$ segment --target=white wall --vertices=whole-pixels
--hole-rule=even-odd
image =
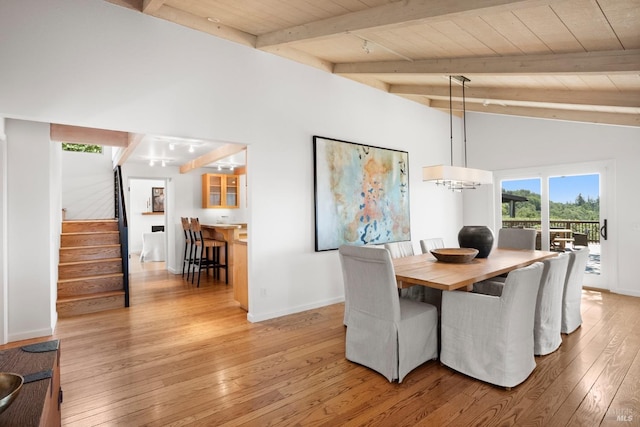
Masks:
[[[111,157],[111,147],[103,147],[103,154],[62,151],[62,204],[66,211],[66,219],[103,219],[114,218],[114,181]]]
[[[8,191],[7,178],[7,144],[5,130],[5,119],[0,116],[0,344],[5,344],[8,340],[8,269],[7,248],[8,242],[7,238],[8,232],[8,225],[7,212],[8,206],[7,195]]]
[[[0,57],[6,66],[0,67],[0,116],[152,134],[231,141],[248,145],[248,211],[244,222],[250,223],[249,252],[250,320],[259,320],[343,300],[342,280],[336,252],[314,253],[313,171],[312,138],[313,134],[360,143],[409,151],[412,235],[417,250],[417,239],[439,235],[452,244],[462,221],[462,197],[421,182],[421,166],[449,162],[449,130],[448,115],[355,82],[138,13],[98,0],[59,0],[53,3],[34,0],[3,0],[0,5]],[[166,189],[176,194],[174,207],[166,222],[179,226],[179,217],[199,202],[199,184],[194,190],[192,179],[175,176]],[[127,176],[144,177],[131,166]],[[176,258],[175,248],[169,248],[171,259]]]
[[[143,233],[150,233],[152,225],[165,225],[165,215],[142,215],[153,211],[150,205],[153,187],[165,187],[165,180],[133,179],[128,179],[129,199],[129,203],[127,212],[129,239],[129,252],[139,254],[142,250],[142,237]]]
[[[55,325],[55,307],[59,240],[61,215],[59,169],[51,166],[60,161],[59,145],[49,143],[49,125],[19,120],[6,120],[6,126],[8,163],[7,168],[7,206],[8,230],[6,238],[8,250],[6,254],[8,269],[7,283],[8,301],[8,341],[12,341],[51,334]]]
[[[611,291],[640,297],[640,282],[637,278],[636,254],[640,253],[640,200],[634,187],[638,181],[640,160],[640,128],[602,125],[479,114],[467,114],[469,155],[475,167],[496,170],[527,168],[541,166],[611,160],[615,163],[615,211],[609,213],[611,243],[616,246],[614,251],[618,256],[617,283],[608,284]],[[493,224],[492,209],[487,208],[486,201],[475,201],[465,194],[465,220]]]

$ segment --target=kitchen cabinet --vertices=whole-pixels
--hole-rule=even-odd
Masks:
[[[239,208],[240,189],[239,184],[239,176],[235,175],[215,174],[202,174],[202,208]]]

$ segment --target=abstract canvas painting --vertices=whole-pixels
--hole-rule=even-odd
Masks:
[[[382,244],[388,242],[410,240],[408,157],[407,152],[342,141],[318,136],[313,136],[314,151],[315,189],[315,251],[322,251],[336,249],[343,244]]]

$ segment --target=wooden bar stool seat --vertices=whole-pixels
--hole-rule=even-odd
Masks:
[[[208,270],[209,268],[213,269],[215,279],[219,280],[220,276],[220,271],[224,269],[225,275],[225,283],[228,284],[228,268],[226,261],[228,254],[228,246],[225,240],[212,239],[204,237],[202,231],[198,218],[191,218],[190,223],[191,233],[195,249],[193,267],[192,284],[194,281],[196,266],[198,270],[198,278],[197,285],[199,288],[201,273],[202,269]],[[224,263],[221,251],[224,247]]]

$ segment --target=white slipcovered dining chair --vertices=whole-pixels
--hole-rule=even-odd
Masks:
[[[348,289],[345,282],[344,287],[345,298],[344,307],[343,324],[344,326],[348,326],[348,322],[350,309],[350,304],[349,300]],[[366,247],[384,251],[386,250],[383,243],[379,245],[375,245],[371,244],[373,245],[366,245]]]
[[[384,244],[384,248],[390,252],[392,258],[399,258],[414,255],[414,251],[413,246],[411,241],[402,241],[400,242],[393,242]]]
[[[388,250],[392,258],[400,258],[414,255],[414,249],[411,241],[403,241],[399,242],[392,242],[384,244],[384,248]],[[399,295],[404,298],[409,298],[418,301],[423,301],[425,292],[424,287],[419,285],[417,286],[412,286],[408,288],[400,289]]]
[[[561,333],[562,307],[562,297],[569,259],[567,254],[562,253],[556,257],[542,261],[543,271],[537,296],[534,323],[534,355],[546,355],[558,349],[562,342]],[[486,295],[501,296],[505,285],[501,278],[494,278],[474,284],[474,291]]]
[[[498,232],[498,239],[497,246],[498,248],[519,249],[528,249],[533,250],[535,249],[536,237],[537,232],[535,229],[517,228],[501,228]]]
[[[568,253],[569,258],[562,299],[562,313],[561,332],[565,334],[569,334],[575,331],[582,323],[581,312],[582,284],[583,278],[589,255],[589,250],[587,246]]]
[[[504,284],[501,297],[469,292],[443,292],[442,299],[441,330],[441,363],[455,370],[472,377],[489,383],[508,388],[516,386],[526,380],[536,366],[533,349],[534,345],[533,333],[536,299],[543,268],[541,263],[534,264],[510,272]]]
[[[553,352],[558,349],[562,342],[561,333],[562,305],[562,297],[569,259],[567,254],[561,253],[556,257],[542,261],[544,266],[537,298],[534,325],[534,355],[546,355]]]
[[[444,248],[444,240],[441,238],[426,238],[428,239],[424,239],[420,240],[420,244],[421,248],[423,254],[430,253],[430,251],[435,249]]]
[[[437,358],[438,347],[437,338],[437,310],[432,305],[398,297],[394,268],[389,251],[363,246],[342,245],[339,249],[339,253],[345,286],[350,303],[349,323],[346,332],[346,359],[368,367],[380,373],[390,381],[397,379],[400,383],[410,371],[429,360]]]

